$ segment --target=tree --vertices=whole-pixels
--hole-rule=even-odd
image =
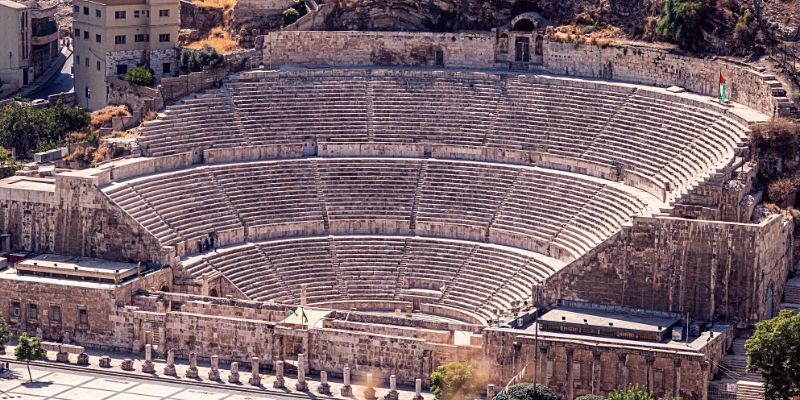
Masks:
[[[605,400],[605,398],[601,396],[593,394],[585,394],[587,395],[583,395],[576,398],[576,400]]]
[[[37,149],[44,150],[60,146],[67,132],[79,129],[87,125],[91,118],[86,111],[78,107],[67,107],[60,103],[48,108],[41,108],[33,107],[28,101],[15,101],[7,104],[0,112],[0,146],[16,150],[18,158],[31,158],[31,153]]]
[[[32,375],[30,368],[30,361],[46,360],[46,351],[41,346],[41,339],[35,336],[33,337],[29,337],[26,331],[20,335],[18,344],[15,349],[15,357],[17,361],[22,361],[26,362],[27,369],[29,373],[30,382],[33,383]]]
[[[288,8],[282,13],[283,19],[283,25],[286,26],[290,25],[297,21],[300,17],[299,13],[296,9],[292,8]]]
[[[559,397],[549,388],[538,383],[535,388],[529,383],[519,383],[509,386],[507,392],[498,394],[495,398],[497,400],[559,400]]]
[[[193,49],[185,48],[181,50],[180,61],[180,67],[183,72],[198,72],[207,66],[213,68],[223,65],[224,60],[223,56],[218,53],[215,48],[205,44],[202,48],[197,50]]]
[[[14,175],[17,170],[19,169],[19,165],[13,157],[10,151],[5,148],[0,147],[0,179],[8,177]],[[0,332],[2,329],[2,325],[6,321],[2,321],[0,324]],[[0,354],[3,354],[1,348],[0,350]],[[0,339],[1,341],[2,337],[0,334]],[[0,320],[2,320],[1,316]],[[0,341],[0,345],[2,342]],[[8,342],[4,342],[7,344]]]
[[[757,323],[755,333],[746,341],[747,363],[747,368],[749,372],[760,370],[765,381],[765,391],[766,399],[788,399],[800,395],[800,312],[795,312],[783,309],[777,317]]]
[[[431,391],[439,400],[458,400],[470,398],[477,392],[479,387],[474,378],[474,365],[462,362],[452,362],[438,367],[432,374]]]
[[[5,347],[9,342],[12,337],[12,334],[6,322],[0,313],[0,354],[5,354]]]
[[[654,400],[654,398],[651,393],[650,393],[642,387],[637,385],[629,385],[627,389],[618,389],[613,392],[608,394],[607,399],[610,400]]]
[[[152,86],[155,82],[155,75],[152,70],[145,66],[138,66],[127,70],[125,80],[135,85],[144,86]]]
[[[695,42],[702,38],[701,23],[706,12],[706,5],[703,0],[698,1],[682,0],[666,0],[664,4],[663,14],[656,27],[656,32],[661,38],[678,44],[684,47],[690,47],[694,46]]]
[[[755,19],[751,12],[748,10],[738,18],[738,19],[734,29],[733,38],[734,43],[739,50],[740,53],[749,50],[754,46],[757,30],[757,26],[755,23]]]

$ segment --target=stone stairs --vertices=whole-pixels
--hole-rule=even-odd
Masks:
[[[323,221],[323,228],[326,235],[330,234],[330,227],[329,216],[326,204],[324,192],[321,177],[319,165],[316,160],[312,160],[313,172],[315,182],[314,186],[316,188],[321,210]]]
[[[418,175],[413,201],[410,220],[410,229],[412,233],[416,231],[417,214],[421,193],[421,189],[424,185],[427,177],[428,164],[428,160],[423,160],[420,167]]]
[[[800,309],[800,275],[787,281],[784,288],[783,299],[781,306],[782,309]]]
[[[745,343],[751,334],[744,334],[734,340],[728,354],[725,355],[720,365],[715,379],[710,383],[710,387],[724,393],[728,393],[732,399],[739,400],[764,400],[764,382],[760,372],[746,372],[747,360],[745,348]],[[735,393],[730,392],[735,387]]]

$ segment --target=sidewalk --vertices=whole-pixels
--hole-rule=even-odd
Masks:
[[[182,360],[176,360],[177,377],[169,376],[162,374],[167,363],[162,359],[154,359],[155,373],[142,373],[143,359],[138,356],[110,353],[100,353],[86,350],[89,357],[89,366],[76,366],[77,355],[70,353],[70,364],[56,363],[56,352],[48,352],[48,361],[31,363],[32,366],[37,366],[121,377],[127,376],[132,378],[185,385],[196,388],[203,387],[269,395],[269,393],[301,397],[320,398],[341,398],[342,380],[329,377],[328,381],[332,395],[322,395],[318,393],[319,376],[306,376],[308,392],[295,391],[296,377],[284,376],[285,389],[274,389],[273,384],[276,378],[274,373],[261,373],[261,386],[252,386],[247,383],[251,376],[248,365],[240,364],[240,384],[228,383],[229,368],[220,364],[220,381],[208,381],[210,364],[198,361],[198,378],[186,378],[185,373],[189,366]],[[413,387],[398,385],[399,400],[412,400],[415,394]],[[14,362],[14,346],[6,346],[6,355],[0,355],[0,361]],[[365,386],[352,384],[353,398],[364,399]],[[103,354],[111,357],[111,368],[99,368],[99,359]],[[122,361],[127,357],[134,361],[134,371],[125,371],[121,369]],[[389,393],[388,387],[375,387],[376,395],[380,400]],[[434,396],[423,390],[422,395],[425,400],[433,400]],[[383,386],[382,380],[376,377],[375,385]]]
[[[34,82],[22,87],[13,97],[18,97],[28,98],[31,94],[36,92],[44,85],[50,82],[53,77],[57,74],[60,73],[64,65],[71,56],[72,58],[73,50],[63,47],[60,54],[54,58],[49,68],[43,74],[36,78]]]

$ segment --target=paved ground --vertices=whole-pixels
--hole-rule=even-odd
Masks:
[[[46,99],[50,95],[65,92],[74,92],[74,78],[72,73],[73,57],[71,52],[67,52],[68,56],[64,64],[59,73],[54,75],[48,82],[44,83],[35,91],[31,93],[28,97],[33,100],[36,99]]]
[[[70,372],[39,366],[31,368],[35,382],[32,384],[28,383],[28,374],[24,366],[14,365],[11,372],[0,376],[0,399],[53,400],[226,400],[287,399],[294,398],[273,394],[237,394],[232,390],[220,389],[192,388],[190,383],[176,384],[142,380],[131,377],[120,377],[104,376],[90,372]]]

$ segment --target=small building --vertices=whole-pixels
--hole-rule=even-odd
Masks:
[[[4,97],[15,92],[45,72],[59,53],[59,32],[55,17],[58,2],[17,1],[0,0],[0,48],[2,52],[0,56],[0,97]]]
[[[147,66],[153,70],[157,81],[176,72],[177,68],[177,52],[176,45],[179,28],[180,0],[74,0],[73,5],[74,67],[75,89],[79,105],[91,110],[101,108],[107,104],[107,78],[111,77],[124,78],[128,69],[138,66]]]

